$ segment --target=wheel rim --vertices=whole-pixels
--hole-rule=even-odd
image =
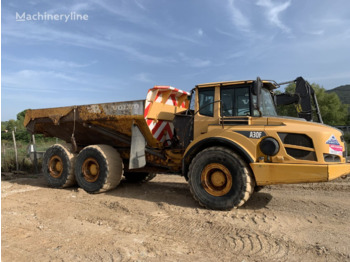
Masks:
[[[61,158],[59,156],[55,155],[49,159],[49,162],[48,166],[49,172],[52,177],[57,178],[61,177],[63,170],[63,162]]]
[[[211,163],[206,166],[203,170],[201,174],[201,182],[204,189],[210,194],[214,196],[222,196],[228,193],[232,187],[232,177],[230,172],[224,165],[217,163]]]
[[[86,181],[91,182],[95,182],[98,178],[100,173],[99,166],[98,162],[93,158],[87,158],[84,162],[82,166],[82,172],[84,177]]]

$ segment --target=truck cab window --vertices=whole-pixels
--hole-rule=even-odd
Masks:
[[[222,87],[221,89],[222,111],[222,116],[243,116],[250,115],[250,104],[249,87]]]
[[[204,89],[199,89],[198,93],[199,109],[199,114],[212,117],[214,116],[214,88],[208,88]]]
[[[277,114],[274,102],[273,101],[270,91],[264,88],[261,89],[261,93],[260,106],[259,104],[260,110],[263,116],[277,116]],[[253,103],[254,107],[254,111],[253,115],[255,116],[259,116],[261,114],[255,109],[256,107],[257,101],[257,97],[254,95],[252,95]]]

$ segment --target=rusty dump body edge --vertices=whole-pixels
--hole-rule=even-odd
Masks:
[[[43,134],[50,137],[57,137],[69,143],[73,133],[78,146],[85,146],[93,144],[108,144],[117,147],[130,146],[124,142],[131,138],[131,127],[133,123],[137,125],[143,134],[149,146],[156,148],[160,146],[158,141],[152,135],[144,118],[144,110],[145,100],[135,100],[137,101],[118,102],[98,104],[43,109],[27,110],[24,123],[28,131],[35,134]],[[124,139],[113,139],[116,135]],[[113,135],[106,135],[107,132]]]

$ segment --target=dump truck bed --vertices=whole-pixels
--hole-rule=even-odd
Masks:
[[[148,92],[145,100],[128,101],[64,107],[32,110],[27,110],[24,123],[28,131],[34,134],[43,134],[49,137],[57,137],[69,143],[73,140],[76,145],[82,147],[95,144],[105,144],[117,147],[129,147],[131,143],[132,129],[133,124],[138,126],[147,143],[148,147],[155,149],[162,149],[165,143],[173,138],[174,130],[173,121],[175,114],[187,110],[189,106],[188,93],[170,86],[153,86]]]
[[[56,137],[70,143],[73,134],[78,146],[84,146],[94,144],[107,144],[118,147],[127,146],[131,136],[131,125],[136,124],[144,136],[148,144],[155,148],[159,146],[159,142],[152,135],[144,117],[145,100],[137,100],[135,101],[117,102],[109,103],[86,105],[31,110],[27,110],[24,124],[31,133],[36,134],[43,134],[49,137]]]

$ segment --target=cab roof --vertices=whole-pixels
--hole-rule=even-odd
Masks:
[[[203,88],[219,86],[225,86],[238,85],[251,84],[256,80],[238,80],[236,81],[229,81],[219,82],[205,83],[197,85],[195,86],[198,88]],[[278,88],[279,86],[275,81],[271,80],[262,80],[264,87],[270,89],[268,90],[272,90]]]

